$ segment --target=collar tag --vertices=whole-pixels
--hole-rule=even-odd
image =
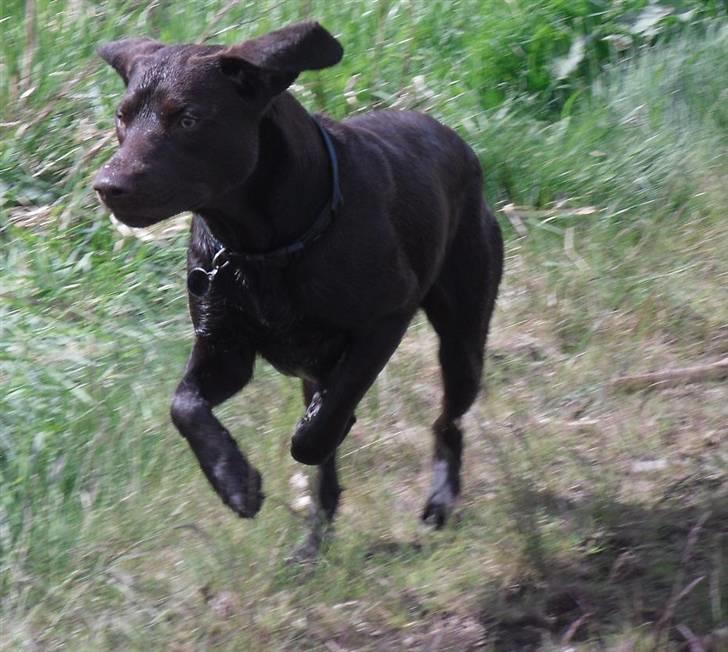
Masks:
[[[192,269],[188,274],[187,283],[188,291],[194,296],[200,298],[205,296],[209,291],[213,277],[214,277],[213,271],[209,272],[201,267],[197,267]]]
[[[209,292],[213,282],[218,272],[228,266],[229,262],[227,249],[221,248],[215,255],[212,262],[212,269],[208,271],[201,267],[193,268],[188,274],[187,284],[189,292],[193,295],[199,298],[206,296]]]

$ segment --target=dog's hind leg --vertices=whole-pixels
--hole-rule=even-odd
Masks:
[[[499,227],[482,203],[478,221],[472,214],[464,217],[437,281],[423,302],[423,307],[440,340],[439,354],[444,392],[441,413],[433,425],[434,441],[433,475],[431,488],[421,518],[439,528],[444,524],[460,491],[460,476],[463,442],[460,420],[476,399],[480,386],[483,367],[486,338],[502,268],[502,244]]]
[[[426,308],[427,315],[440,337],[439,357],[444,391],[441,412],[433,425],[434,443],[433,475],[430,492],[421,518],[439,528],[444,524],[460,491],[460,474],[463,440],[460,419],[472,404],[478,394],[483,363],[483,340],[478,333],[462,333],[446,314],[434,308],[435,300],[431,297]]]
[[[313,561],[317,556],[322,545],[330,534],[333,520],[337,509],[342,488],[339,483],[336,462],[336,451],[327,460],[318,466],[310,482],[310,488],[312,500],[309,516],[309,530],[304,541],[293,554],[292,561],[300,562]],[[310,405],[313,398],[319,388],[316,384],[308,381],[303,381],[303,395],[305,406]],[[347,428],[347,433],[355,421],[353,416]]]
[[[225,504],[242,517],[253,517],[261,507],[263,499],[260,474],[247,461],[240,451],[234,439],[213,414],[212,409],[240,390],[252,377],[255,352],[240,342],[231,345],[208,338],[198,337],[191,353],[184,376],[175,393],[172,403],[171,414],[174,424],[190,445],[206,477]]]

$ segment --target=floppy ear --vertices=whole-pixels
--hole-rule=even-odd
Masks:
[[[100,57],[113,67],[127,85],[136,66],[165,45],[149,38],[130,38],[107,43],[99,47],[97,51]]]
[[[339,42],[317,22],[308,21],[291,25],[265,35],[225,49],[218,53],[222,71],[238,84],[240,90],[244,95],[253,96],[262,92],[269,95],[275,95],[286,89],[303,70],[315,70],[333,66],[342,59],[343,49]]]

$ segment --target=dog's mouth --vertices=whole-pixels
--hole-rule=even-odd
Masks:
[[[127,226],[135,228],[143,228],[151,226],[166,219],[173,216],[175,214],[165,215],[161,217],[151,216],[135,213],[127,213],[112,209],[112,213],[118,221]]]
[[[184,210],[164,207],[154,208],[150,209],[148,205],[143,209],[130,205],[120,205],[125,202],[110,201],[99,195],[102,202],[113,214],[118,221],[128,226],[138,228],[143,227],[147,227],[169,218]]]
[[[156,197],[153,203],[146,198],[142,199],[134,196],[128,196],[121,198],[110,198],[97,191],[97,195],[101,201],[113,214],[118,221],[127,226],[135,228],[143,228],[148,227],[186,211],[193,211],[203,202],[199,201],[186,201],[184,197],[175,196],[171,193],[165,197]]]

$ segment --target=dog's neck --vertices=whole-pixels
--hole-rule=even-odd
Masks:
[[[216,200],[215,204],[198,211],[216,238],[230,251],[264,252],[293,243],[305,233],[315,221],[332,193],[331,161],[319,131],[309,114],[291,94],[284,93],[275,99],[261,120],[259,134],[259,152],[257,164],[252,174],[237,187]]]

